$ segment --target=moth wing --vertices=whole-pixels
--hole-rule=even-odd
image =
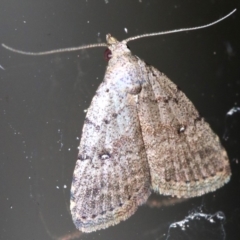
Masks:
[[[149,167],[148,166],[146,154],[140,128],[135,99],[133,95],[124,93],[116,86],[105,81],[100,86],[88,110],[86,117],[79,149],[79,154],[73,176],[73,180],[71,190],[71,202],[70,207],[73,220],[77,228],[84,232],[90,232],[106,228],[130,217],[136,210],[139,205],[146,202],[151,192]]]
[[[138,112],[150,170],[152,189],[161,194],[187,198],[201,195],[215,190],[229,181],[231,173],[228,158],[226,152],[221,145],[218,136],[214,133],[206,122],[200,116],[194,106],[180,89],[163,74],[153,67],[144,65],[143,70],[143,75],[146,80],[142,86],[142,90],[138,97]],[[146,64],[141,61],[140,65]]]

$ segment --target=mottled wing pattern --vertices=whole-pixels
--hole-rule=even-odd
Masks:
[[[84,232],[90,232],[108,227],[128,218],[135,212],[138,206],[146,201],[150,194],[150,188],[161,194],[187,198],[201,195],[208,192],[216,190],[229,180],[231,174],[227,155],[220,143],[219,139],[212,131],[207,123],[201,118],[193,105],[181,91],[167,77],[151,66],[147,66],[144,62],[132,55],[124,42],[119,42],[108,34],[107,36],[110,52],[110,59],[103,82],[96,93],[87,114],[79,149],[79,155],[74,172],[71,193],[71,202],[70,206],[73,220],[77,228]]]
[[[136,210],[138,206],[146,201],[150,194],[150,179],[149,170],[138,117],[136,105],[136,96],[128,93],[134,85],[131,82],[131,76],[128,76],[128,72],[131,74],[134,70],[131,69],[131,63],[120,65],[112,60],[107,69],[104,80],[98,89],[89,109],[86,117],[81,140],[78,159],[74,171],[71,192],[71,202],[70,207],[74,223],[78,229],[84,232],[91,232],[99,229],[106,228],[130,217]]]
[[[213,191],[220,187],[225,183],[229,181],[231,173],[227,155],[220,143],[219,139],[209,126],[199,114],[195,108],[182,91],[163,74],[151,66],[147,66],[143,61],[139,60],[138,63],[142,71],[142,75],[146,81],[142,84],[142,90],[138,96],[138,113],[139,117],[150,170],[152,189],[161,194],[187,198],[201,195],[208,192]]]

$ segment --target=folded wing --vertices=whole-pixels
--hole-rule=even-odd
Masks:
[[[151,175],[151,181],[152,189],[161,194],[187,198],[201,195],[208,192],[213,191],[220,187],[225,183],[229,181],[231,173],[228,158],[226,152],[221,145],[219,139],[206,122],[200,117],[198,112],[182,91],[164,75],[154,68],[150,66],[146,66],[142,68],[143,70],[143,75],[147,81],[143,84],[141,92],[138,97],[138,112]],[[144,64],[141,60],[140,65]]]
[[[126,93],[113,84],[105,80],[99,88],[92,102],[87,114],[83,130],[82,138],[80,144],[79,155],[74,172],[71,193],[71,202],[70,206],[73,220],[77,228],[84,232],[91,232],[100,229],[106,228],[130,217],[136,210],[138,206],[146,201],[150,194],[150,175],[138,117],[135,99],[134,95]]]

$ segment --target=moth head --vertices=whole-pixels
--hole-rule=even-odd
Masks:
[[[110,35],[112,34],[107,34],[106,37],[107,44],[110,45],[118,43],[118,40],[112,36]]]
[[[108,47],[105,51],[104,56],[104,57],[107,61],[114,57],[115,56],[121,56],[127,53],[130,53],[130,51],[127,46],[126,41],[124,40],[120,42],[110,34],[107,34],[106,37],[106,39]]]

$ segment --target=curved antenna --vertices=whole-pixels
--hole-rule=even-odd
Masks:
[[[4,44],[1,45],[4,47],[4,48],[13,52],[25,55],[39,56],[40,55],[47,55],[55,53],[58,53],[67,52],[81,50],[90,48],[101,47],[105,47],[109,46],[105,43],[99,43],[95,44],[91,44],[83,46],[75,47],[66,48],[53,50],[40,52],[28,52],[20,50],[15,49]]]
[[[160,32],[150,33],[139,35],[125,39],[124,42],[128,43],[127,42],[135,40],[140,38],[149,37],[155,36],[168,34],[180,32],[186,31],[190,31],[200,29],[209,27],[218,23],[222,21],[227,18],[234,13],[237,9],[232,10],[230,13],[219,19],[211,23],[205,25],[194,27],[178,29],[166,31]]]
[[[40,52],[29,52],[15,49],[11,47],[4,44],[1,45],[4,47],[4,48],[13,52],[25,55],[39,56],[40,55],[47,55],[55,53],[59,53],[66,52],[81,50],[86,49],[98,47],[108,47],[108,44],[106,43],[97,43],[95,44],[91,44],[83,46],[66,48],[53,50]],[[179,29],[167,31],[152,33],[150,33],[139,35],[132,37],[129,38],[122,41],[123,42],[127,43],[127,42],[135,40],[141,38],[168,34],[180,32],[187,31],[195,30],[209,27],[222,21],[234,13],[237,9],[232,10],[230,13],[223,17],[218,20],[208,24],[196,27],[186,28]]]

